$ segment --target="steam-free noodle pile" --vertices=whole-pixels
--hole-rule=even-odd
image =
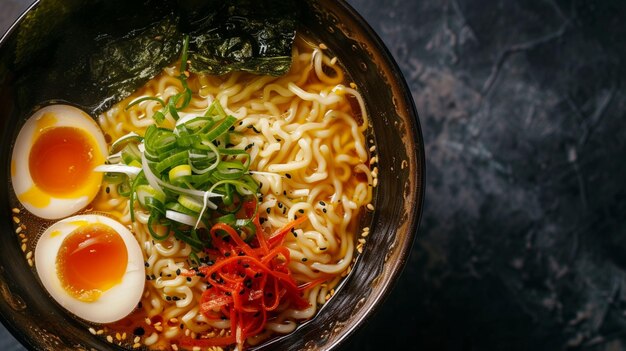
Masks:
[[[300,284],[316,282],[303,292],[311,306],[302,310],[279,307],[275,318],[268,321],[264,332],[247,341],[256,345],[274,334],[288,333],[296,329],[297,321],[311,318],[348,271],[355,255],[355,234],[358,230],[359,214],[372,200],[372,181],[366,137],[368,121],[363,100],[356,90],[346,85],[346,78],[339,64],[320,49],[297,37],[291,71],[283,77],[259,76],[238,72],[222,76],[190,76],[188,82],[194,94],[185,113],[202,115],[215,99],[220,102],[226,112],[237,118],[231,143],[237,148],[248,150],[251,158],[250,170],[260,187],[261,196],[258,210],[264,231],[268,235],[300,216],[306,215],[308,220],[292,233],[286,235],[284,245],[288,247],[291,259],[289,266],[296,281]],[[155,348],[169,348],[184,336],[222,336],[231,332],[229,319],[215,321],[209,320],[200,312],[198,302],[207,284],[198,276],[188,276],[190,247],[172,236],[161,242],[154,240],[146,228],[149,213],[136,211],[136,222],[131,222],[128,198],[118,195],[116,187],[104,185],[93,204],[93,211],[109,213],[131,228],[142,248],[146,265],[147,283],[140,310],[131,317],[143,325],[146,331],[144,343]],[[132,131],[141,135],[155,121],[150,117],[162,107],[156,101],[144,101],[126,111],[129,102],[141,96],[157,96],[165,101],[182,90],[177,64],[173,65],[136,93],[99,117],[100,126],[112,141]],[[164,124],[173,126],[175,121],[168,115]]]

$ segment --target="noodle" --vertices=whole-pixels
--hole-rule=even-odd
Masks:
[[[312,318],[316,312],[319,304],[323,304],[353,262],[358,218],[361,208],[372,201],[372,177],[370,173],[365,135],[369,123],[363,100],[357,91],[342,85],[345,79],[342,69],[321,50],[311,46],[299,36],[293,51],[292,70],[283,77],[256,76],[238,71],[221,77],[193,75],[189,78],[189,87],[195,92],[189,105],[181,114],[202,115],[214,100],[219,101],[226,112],[237,118],[232,144],[237,148],[246,149],[251,158],[250,171],[259,184],[262,197],[258,209],[262,216],[262,225],[266,233],[274,232],[299,216],[306,215],[309,222],[285,237],[284,245],[288,248],[291,258],[289,266],[296,281],[302,283],[323,280],[324,284],[312,286],[304,292],[309,307],[302,310],[280,307],[276,318],[267,323],[262,333],[248,340],[249,344],[258,344],[272,335],[289,333],[297,327],[297,321]],[[154,241],[147,229],[148,214],[136,210],[135,222],[130,222],[129,201],[118,194],[115,186],[105,186],[93,203],[94,210],[112,214],[126,225],[130,226],[142,248],[146,265],[147,283],[138,315],[160,321],[159,328],[147,326],[145,344],[154,348],[168,348],[184,335],[224,335],[230,327],[230,320],[210,321],[199,312],[198,302],[207,285],[199,278],[180,275],[189,269],[188,259],[192,247],[172,237],[160,242]],[[154,96],[165,100],[182,90],[176,67],[172,65],[136,93],[101,115],[98,122],[112,141],[132,131],[141,135],[153,122],[152,115],[161,107],[156,101],[144,101],[127,110],[123,107],[140,96]],[[171,127],[175,121],[167,115],[164,125]]]

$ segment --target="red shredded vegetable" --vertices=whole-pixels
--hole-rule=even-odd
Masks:
[[[307,220],[307,216],[301,216],[266,238],[257,213],[254,222],[256,229],[256,239],[249,244],[243,241],[235,229],[224,223],[215,224],[209,231],[214,249],[209,252],[210,256],[215,258],[213,265],[199,267],[189,273],[203,276],[208,286],[202,296],[200,303],[201,312],[209,319],[219,320],[225,318],[229,319],[231,324],[230,336],[202,339],[185,338],[180,341],[180,345],[186,347],[198,346],[203,347],[237,345],[239,350],[243,350],[246,339],[263,331],[266,323],[279,306],[287,306],[298,309],[303,309],[309,307],[309,302],[302,297],[302,291],[320,283],[316,281],[299,287],[289,271],[290,255],[289,250],[283,244],[285,235]],[[255,204],[245,203],[243,208],[247,211],[253,211]]]

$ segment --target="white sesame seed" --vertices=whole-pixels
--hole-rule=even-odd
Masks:
[[[336,58],[338,57],[333,57],[330,62],[331,65],[335,65],[336,64],[338,59]]]
[[[127,335],[126,331],[125,333],[124,331],[122,334],[122,339],[126,339]]]
[[[368,210],[373,211],[374,211],[375,208],[374,207],[371,203],[368,203],[366,207],[367,207]]]
[[[374,152],[376,149],[376,145],[374,145],[370,147],[369,150],[370,152]]]
[[[134,343],[133,346],[134,349],[137,349],[142,346],[141,345],[140,343]]]
[[[15,231],[16,234],[18,234],[22,231],[22,227],[20,226],[21,227],[17,227]]]
[[[151,319],[146,317],[145,319],[145,323],[148,325],[151,325],[152,324]]]
[[[320,43],[319,46],[320,49],[325,50],[329,48],[324,44],[324,43]]]
[[[90,327],[89,330],[90,333],[94,335],[96,335],[96,333],[95,329]]]
[[[107,335],[106,340],[110,343],[114,342],[113,341],[113,337],[111,335]]]
[[[28,259],[31,259],[33,255],[32,251],[30,251],[26,254],[26,258]]]
[[[116,332],[115,338],[119,341],[122,339],[121,336],[122,335],[118,332],[117,334]]]
[[[104,330],[102,329],[99,330],[95,333],[98,335],[102,335],[104,332]]]
[[[373,178],[372,185],[373,187],[377,187],[378,183],[378,178],[376,177],[377,178]]]
[[[133,340],[134,343],[140,343],[138,342],[142,339],[138,336],[136,336]]]
[[[20,219],[18,217],[14,216],[13,217],[13,221],[17,224],[21,223],[20,222]]]
[[[172,350],[177,351],[178,351],[178,346],[176,344],[172,344],[171,346]]]
[[[21,245],[21,250],[24,252],[26,252],[27,246],[25,243]]]
[[[33,267],[34,263],[33,265],[33,260],[32,259],[28,259],[28,263],[30,267]]]
[[[13,208],[12,211],[13,213],[18,214],[20,213],[20,209],[18,208]]]

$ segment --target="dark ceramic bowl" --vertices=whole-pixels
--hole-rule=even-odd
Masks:
[[[382,304],[407,261],[420,219],[424,190],[424,151],[420,127],[410,92],[397,65],[379,38],[363,19],[345,1],[329,0],[310,0],[302,2],[303,16],[301,27],[332,49],[362,93],[371,117],[377,145],[379,181],[375,197],[376,209],[371,219],[371,234],[354,268],[333,298],[322,308],[314,319],[300,326],[294,333],[277,338],[261,347],[265,349],[290,350],[326,350],[338,347]],[[59,90],[48,72],[60,69],[54,66],[63,52],[57,45],[82,45],[72,41],[75,35],[62,23],[53,29],[62,33],[62,40],[52,45],[45,45],[34,40],[28,42],[27,55],[42,58],[27,68],[16,64],[20,48],[19,35],[22,28],[40,25],[23,16],[1,40],[0,50],[0,164],[0,202],[5,204],[0,214],[0,295],[0,319],[16,338],[30,349],[43,350],[109,349],[114,346],[90,334],[85,326],[56,305],[42,289],[32,269],[28,266],[13,227],[8,199],[11,195],[9,185],[10,149],[18,128],[39,103],[53,99],[72,101],[88,111],[95,111],[102,101],[76,101],[73,97],[85,95],[72,86]],[[87,30],[98,29],[104,16],[100,13],[91,13],[79,23]],[[27,11],[36,11],[40,7],[37,3]],[[69,7],[81,1],[67,1]]]

